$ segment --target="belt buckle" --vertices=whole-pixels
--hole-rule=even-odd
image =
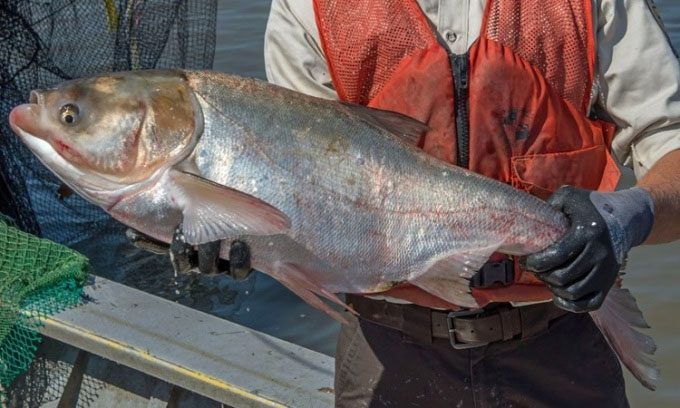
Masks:
[[[463,310],[459,311],[449,312],[447,316],[447,324],[449,336],[450,343],[453,349],[462,350],[480,347],[490,344],[487,342],[477,342],[463,343],[456,340],[456,331],[454,325],[454,320],[457,318],[469,316],[479,315],[483,313],[483,310]]]

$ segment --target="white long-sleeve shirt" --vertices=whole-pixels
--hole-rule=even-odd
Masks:
[[[680,149],[680,65],[659,20],[650,7],[651,0],[593,0],[597,53],[596,77],[591,99],[591,105],[606,113],[618,128],[612,147],[613,154],[624,164],[633,168],[637,177],[641,177],[659,159],[672,150]],[[273,0],[265,38],[265,60],[267,77],[270,82],[307,94],[330,99],[337,99],[322,50],[311,0]],[[444,39],[452,53],[464,54],[479,36],[486,0],[417,0],[422,9]]]

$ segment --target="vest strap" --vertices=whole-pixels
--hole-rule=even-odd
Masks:
[[[506,286],[514,282],[514,261],[511,259],[505,259],[499,262],[488,262],[471,278],[470,286],[474,288],[486,288],[498,285]]]

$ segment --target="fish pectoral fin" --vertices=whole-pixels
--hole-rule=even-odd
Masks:
[[[429,267],[421,274],[409,280],[410,283],[447,302],[463,307],[476,308],[478,304],[472,295],[470,287],[470,280],[482,267],[493,253],[500,247],[500,244],[481,247],[470,250],[449,252],[438,258],[432,260]]]
[[[349,108],[352,112],[368,123],[383,128],[393,134],[406,143],[412,146],[417,146],[421,138],[429,129],[427,125],[415,119],[397,112],[372,108],[360,105],[343,102],[341,103]]]
[[[170,193],[175,203],[180,207],[183,214],[182,228],[187,242],[196,245],[219,240],[240,235],[270,235],[282,233],[290,226],[290,220],[284,213],[263,201],[250,195],[210,181],[195,175],[171,168],[169,175]]]

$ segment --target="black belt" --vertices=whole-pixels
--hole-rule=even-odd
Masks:
[[[553,302],[548,302],[520,307],[514,307],[507,305],[498,305],[493,308],[472,311],[468,310],[453,312],[435,310],[411,304],[399,304],[348,294],[347,303],[363,318],[379,325],[400,331],[418,342],[429,344],[435,338],[449,339],[453,349],[465,349],[483,346],[493,342],[509,340],[515,338],[525,338],[536,334],[547,328],[550,322],[568,313],[554,306]]]

